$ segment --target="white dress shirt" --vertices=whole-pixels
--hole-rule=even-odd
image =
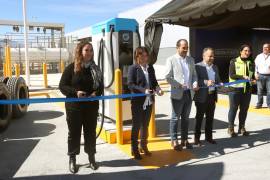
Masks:
[[[150,66],[146,65],[145,67],[141,65],[140,64],[141,69],[142,69],[147,82],[147,88],[149,88],[149,78],[148,67]]]
[[[204,63],[205,64],[208,76],[208,79],[214,81],[215,83],[215,71],[213,69],[213,64],[212,64],[209,66],[208,64]],[[215,89],[215,87],[209,87],[209,91],[214,91]]]
[[[180,61],[180,63],[182,67],[183,75],[184,83],[183,85],[187,86],[187,89],[191,89],[195,87],[197,87],[197,81],[196,81],[192,84],[190,77],[190,72],[189,65],[187,61],[187,58],[185,57],[183,57],[177,54]]]
[[[262,53],[258,55],[257,56],[255,60],[255,64],[256,68],[255,67],[255,72],[261,74],[270,74],[270,54],[267,55],[263,53]]]
[[[189,90],[191,87],[191,83],[189,82],[189,78],[190,74],[188,65],[186,57],[182,58],[184,57],[179,56],[180,61],[182,68],[183,73],[184,85],[186,85]]]
[[[140,66],[143,72],[147,83],[146,88],[149,89],[150,87],[149,82],[149,78],[148,67],[150,66],[146,65],[146,67],[145,67],[141,65]],[[147,95],[145,101],[143,105],[143,109],[146,110],[146,106],[148,106],[152,104],[152,102],[149,94],[148,97]]]

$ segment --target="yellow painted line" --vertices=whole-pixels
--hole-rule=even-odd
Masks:
[[[166,80],[162,80],[157,82],[159,83],[157,84],[162,85],[169,85],[169,84]]]
[[[150,156],[146,156],[142,154],[142,160],[138,160],[137,162],[142,166],[149,169],[155,169],[175,164],[195,158],[195,155],[189,151],[188,150],[176,151],[172,149],[169,141],[163,139],[155,138],[149,140],[148,145],[149,151],[153,154]],[[119,145],[118,146],[123,152],[131,157],[131,147],[130,142],[129,144]]]
[[[56,104],[62,108],[65,108],[65,103],[63,102],[57,102]]]
[[[43,96],[47,96],[45,97],[50,98],[50,96],[48,92],[30,92],[29,95],[30,97]]]
[[[270,110],[267,108],[256,109],[252,106],[250,106],[248,112],[252,112],[257,114],[270,115]],[[229,108],[229,101],[225,99],[218,99],[217,105],[218,105]]]
[[[99,137],[105,141],[106,142],[110,144],[114,144],[117,143],[116,134],[116,132],[114,131],[106,130],[103,128],[101,132]],[[128,143],[126,142],[130,141],[131,133],[131,131],[129,130],[123,130],[123,139],[124,143]],[[98,123],[96,131],[98,133],[101,127]]]
[[[50,91],[48,92],[49,96],[50,96],[58,98],[60,97],[58,94],[52,91]],[[65,103],[63,102],[58,102],[54,103],[56,104],[62,108],[65,108]]]
[[[162,88],[169,88],[170,86],[170,84],[166,81],[158,81],[159,86]]]

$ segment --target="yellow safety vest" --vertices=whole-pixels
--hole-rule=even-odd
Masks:
[[[251,61],[249,60],[246,61],[246,64],[244,60],[243,62],[239,56],[237,59],[236,57],[235,66],[235,71],[236,75],[245,76],[246,76],[247,72],[246,74],[246,70],[248,67],[249,77],[251,80],[251,76],[252,78],[254,72],[251,71],[250,68]],[[246,82],[242,83],[231,85],[232,87],[239,88],[244,88],[244,92],[246,92],[246,83],[244,83]],[[229,82],[232,82],[237,81],[229,77]]]

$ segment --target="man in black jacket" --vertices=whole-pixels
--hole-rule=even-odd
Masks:
[[[209,48],[204,48],[203,53],[203,62],[197,63],[195,67],[198,79],[198,84],[200,88],[195,94],[194,99],[196,107],[196,115],[195,119],[196,119],[195,132],[194,145],[201,145],[200,137],[201,133],[201,125],[205,114],[206,117],[205,130],[205,140],[212,144],[216,144],[216,141],[213,140],[212,132],[213,126],[214,113],[217,100],[217,88],[213,85],[221,83],[217,66],[213,64],[214,58],[214,49],[207,47]]]

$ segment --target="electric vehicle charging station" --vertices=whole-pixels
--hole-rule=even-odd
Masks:
[[[134,51],[140,44],[140,39],[138,23],[135,19],[115,18],[96,24],[92,26],[92,43],[95,54],[94,59],[95,61],[100,67],[103,72],[104,82],[104,95],[110,95],[114,94],[115,85],[114,78],[114,71],[119,68],[122,72],[122,80],[123,94],[130,93],[127,85],[128,67],[134,63],[134,59],[133,57]],[[115,120],[115,103],[112,99],[108,101],[105,101],[104,107],[104,111],[103,115],[111,120]],[[123,121],[131,120],[131,106],[130,99],[123,99]]]

